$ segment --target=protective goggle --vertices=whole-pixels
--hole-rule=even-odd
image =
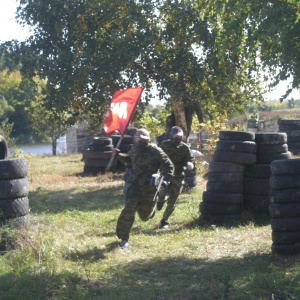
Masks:
[[[172,135],[172,139],[174,140],[181,141],[182,140],[182,136],[174,135]]]
[[[134,142],[137,143],[141,141],[148,142],[148,139],[140,138],[142,137],[135,136],[134,138]]]

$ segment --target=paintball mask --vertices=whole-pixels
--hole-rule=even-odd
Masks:
[[[143,128],[139,129],[138,129],[134,136],[134,142],[135,146],[139,149],[144,149],[148,146],[150,138],[150,134],[148,130]]]
[[[178,146],[182,140],[183,136],[183,132],[181,128],[177,126],[173,126],[169,134],[171,142],[176,146]]]

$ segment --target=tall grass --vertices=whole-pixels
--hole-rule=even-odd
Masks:
[[[279,256],[271,253],[271,230],[268,219],[255,220],[251,215],[245,215],[242,223],[225,226],[208,226],[198,222],[199,206],[206,181],[199,176],[197,190],[182,194],[178,200],[177,207],[170,219],[171,225],[169,230],[159,230],[158,225],[163,211],[157,212],[154,218],[145,223],[136,218],[130,237],[130,248],[125,252],[118,248],[118,240],[115,235],[116,221],[123,206],[122,187],[123,183],[122,174],[112,174],[89,176],[83,175],[83,163],[80,155],[51,157],[29,157],[30,212],[28,228],[16,229],[9,227],[1,227],[2,254],[0,258],[0,299],[159,299],[237,299],[300,299],[299,256]]]

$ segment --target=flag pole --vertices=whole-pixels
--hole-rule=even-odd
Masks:
[[[115,152],[113,152],[111,156],[105,171],[108,172],[110,169],[112,164],[115,157]],[[118,150],[120,146],[121,142],[123,138],[123,136],[122,134],[117,144],[115,149],[117,149]]]

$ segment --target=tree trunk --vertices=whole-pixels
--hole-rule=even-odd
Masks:
[[[173,97],[171,97],[171,101],[174,113],[175,118],[175,122],[177,126],[181,127],[184,133],[185,137],[186,138],[188,130],[187,129],[187,124],[185,114],[185,110],[183,104],[183,102],[178,100]]]
[[[52,152],[53,156],[57,156],[56,155],[57,151],[56,153],[57,149],[57,139],[52,139]]]

